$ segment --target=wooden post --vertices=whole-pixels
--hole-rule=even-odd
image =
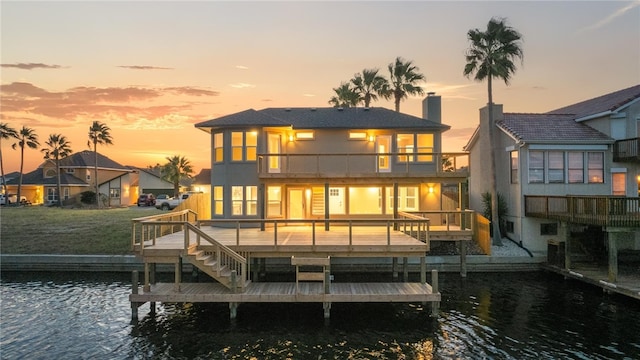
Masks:
[[[143,291],[145,292],[149,292],[150,290],[150,267],[149,269],[150,264],[146,262],[144,264],[144,279],[145,277]]]
[[[132,272],[132,294],[138,294],[139,280],[138,270],[135,270],[133,271]],[[137,321],[138,319],[138,308],[139,304],[136,302],[131,302],[132,316],[132,321]]]
[[[182,264],[182,260],[180,257],[177,262],[175,264],[175,278],[174,289],[177,293],[181,291],[181,280]]]
[[[232,292],[235,293],[237,292],[237,272],[236,270],[232,270],[230,276],[230,284]]]
[[[467,245],[466,241],[460,241],[460,269],[461,277],[466,277],[467,273],[466,255]]]
[[[156,302],[150,302],[150,314],[153,318],[156,314]]]
[[[258,282],[259,280],[259,259],[255,257],[253,258],[252,259],[253,265],[251,268],[253,276],[252,282]]]
[[[403,260],[403,280],[404,282],[408,282],[408,257],[404,257]]]
[[[156,284],[156,263],[151,263],[150,266],[150,283],[154,285]]]
[[[324,302],[323,305],[324,315],[324,319],[330,319],[330,315],[331,303],[329,302]]]
[[[237,302],[230,302],[229,304],[230,314],[230,318],[231,320],[235,320],[237,316],[237,312],[238,304]]]
[[[397,267],[397,263],[398,261],[396,257],[393,257],[392,260],[392,274],[394,281],[396,281],[398,277]]]
[[[432,272],[432,293],[434,294],[439,293],[438,274],[437,270],[433,269]],[[436,301],[432,302],[432,315],[433,317],[437,317],[439,313],[440,302],[439,301]]]
[[[608,232],[606,234],[608,242],[608,278],[609,282],[613,283],[617,283],[618,269],[618,254],[617,243],[618,233]]]
[[[324,289],[324,293],[326,294],[330,294],[331,292],[331,279],[330,270],[326,269],[325,272]]]
[[[420,257],[420,266],[421,280],[421,284],[426,284],[426,255]]]
[[[329,231],[330,230],[329,217],[330,219],[329,198],[329,183],[325,183],[324,186],[324,206],[325,212],[324,217],[325,215],[325,231]]]
[[[565,226],[566,226],[565,237],[565,246],[564,253],[565,259],[564,264],[564,268],[568,270],[571,268],[571,228],[570,223],[566,223]],[[561,245],[559,242],[558,247],[559,249]]]

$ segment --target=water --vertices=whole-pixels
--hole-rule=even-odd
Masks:
[[[430,308],[417,304],[332,304],[330,324],[324,325],[322,306],[318,304],[245,304],[240,306],[235,324],[230,322],[227,304],[160,304],[155,319],[148,314],[148,304],[139,309],[140,321],[132,325],[129,300],[130,286],[128,274],[8,273],[1,274],[0,356],[4,359],[341,359],[640,359],[640,303],[616,296],[604,295],[601,290],[545,273],[497,274],[470,273],[465,281],[456,274],[441,274],[440,280],[443,296],[440,318],[429,318]]]

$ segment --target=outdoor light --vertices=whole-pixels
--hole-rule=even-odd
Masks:
[[[291,134],[289,136],[289,141],[292,142],[294,141],[294,136],[295,135]]]
[[[374,135],[369,135],[369,142],[373,142],[375,138],[374,139]]]
[[[428,188],[428,192],[430,193],[434,193],[434,189],[433,185],[429,185]]]

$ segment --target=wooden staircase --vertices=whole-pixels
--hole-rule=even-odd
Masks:
[[[196,245],[189,247],[187,255],[189,262],[218,282],[228,288],[233,290],[232,272],[228,265],[216,258],[215,252],[210,252],[199,249]],[[242,289],[242,284],[238,281],[236,287]],[[250,281],[245,279],[244,286],[245,288]]]

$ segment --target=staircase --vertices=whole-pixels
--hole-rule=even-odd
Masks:
[[[201,271],[205,273],[221,284],[230,289],[233,290],[232,277],[231,279],[232,271],[229,266],[218,259],[216,259],[216,255],[217,254],[198,249],[197,246],[191,246],[188,250],[187,257],[190,263],[197,267]],[[238,278],[236,288],[242,288],[242,283]],[[244,285],[246,287],[250,281],[245,280]]]

